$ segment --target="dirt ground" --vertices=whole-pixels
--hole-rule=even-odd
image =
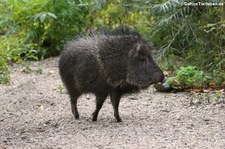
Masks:
[[[62,85],[58,72],[58,58],[52,58],[39,62],[31,62],[30,67],[33,71],[26,73],[22,72],[25,66],[19,65],[14,65],[12,69],[11,78],[12,84],[7,86],[3,85],[0,86],[0,148],[5,149],[28,149],[32,148],[39,149],[82,149],[86,148],[123,149],[154,149],[169,148],[173,149],[177,148],[186,149],[192,148],[203,149],[209,148],[216,149],[225,149],[225,106],[223,103],[217,104],[198,104],[190,105],[191,96],[187,93],[164,93],[156,92],[152,87],[137,94],[132,94],[128,96],[124,96],[120,104],[120,114],[123,122],[117,123],[113,115],[113,109],[109,99],[106,100],[100,113],[97,122],[91,122],[91,115],[95,107],[93,94],[83,95],[78,101],[78,107],[80,114],[80,120],[75,120],[70,110],[70,104],[68,95],[65,92],[61,93],[59,85]],[[43,70],[43,74],[37,74],[36,69],[39,73]]]

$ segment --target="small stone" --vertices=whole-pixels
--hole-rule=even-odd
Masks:
[[[49,74],[54,74],[56,72],[52,70],[51,71],[50,69]]]
[[[139,100],[137,98],[133,97],[129,97],[130,100]]]

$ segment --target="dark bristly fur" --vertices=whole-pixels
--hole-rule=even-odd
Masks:
[[[82,93],[93,93],[96,97],[96,109],[93,113],[92,121],[96,121],[99,112],[107,96],[109,95],[114,109],[114,115],[119,123],[121,120],[118,110],[120,99],[125,93],[130,93],[137,92],[141,89],[147,88],[151,84],[164,81],[164,76],[161,70],[153,60],[151,56],[151,50],[154,48],[148,44],[141,36],[138,32],[131,32],[128,28],[123,28],[112,31],[76,39],[67,44],[61,54],[59,65],[59,70],[61,78],[68,91],[70,97],[72,112],[77,120],[80,117],[77,109],[77,100]]]

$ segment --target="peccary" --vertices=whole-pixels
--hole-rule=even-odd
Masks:
[[[155,49],[145,41],[138,32],[132,32],[128,29],[120,28],[106,33],[90,35],[91,36],[81,37],[76,39],[67,44],[61,54],[59,62],[59,70],[61,78],[70,95],[71,107],[75,119],[79,119],[79,115],[77,107],[77,100],[80,95],[84,93],[93,93],[96,97],[96,108],[92,115],[93,116],[92,121],[96,121],[99,112],[107,96],[109,95],[114,109],[114,116],[119,123],[121,120],[118,109],[121,96],[127,93],[132,93],[137,92],[141,89],[147,88],[150,85],[164,80],[164,76],[162,71],[156,64],[151,56],[151,50]]]

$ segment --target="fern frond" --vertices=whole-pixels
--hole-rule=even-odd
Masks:
[[[166,1],[166,2],[155,5],[152,9],[155,13],[163,13],[168,12],[174,9],[175,7],[180,6],[183,4],[183,0],[170,0]]]
[[[163,18],[158,22],[159,27],[160,26],[168,24],[173,21],[179,19],[184,18],[188,11],[188,9],[187,11],[188,7],[184,7],[182,8],[177,10],[170,13]]]

